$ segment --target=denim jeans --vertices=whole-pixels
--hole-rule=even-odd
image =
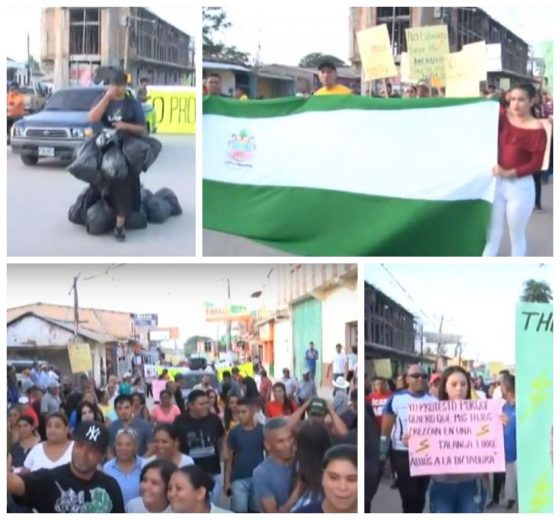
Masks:
[[[480,479],[474,480],[463,482],[450,484],[432,481],[429,492],[430,510],[431,513],[482,513],[484,509],[486,501],[486,492]]]
[[[222,474],[217,474],[212,476],[214,481],[214,487],[211,494],[211,502],[215,505],[219,507],[220,505],[220,500],[222,492],[223,486],[223,481]]]
[[[234,480],[231,484],[232,493],[230,506],[232,511],[235,513],[240,513],[259,512],[259,507],[256,503],[253,485],[252,478],[242,479]]]

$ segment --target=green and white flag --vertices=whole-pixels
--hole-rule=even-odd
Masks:
[[[212,96],[204,99],[203,136],[203,227],[246,237],[280,250],[308,256],[477,256],[483,252],[495,188],[491,167],[497,163],[498,103],[484,98],[462,99],[378,99],[355,96],[321,96],[308,98],[284,98],[262,101],[237,101]]]

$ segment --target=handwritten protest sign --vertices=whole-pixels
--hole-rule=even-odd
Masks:
[[[361,31],[357,33],[357,38],[358,46],[362,63],[362,68],[364,75],[364,80],[369,81],[397,76],[397,71],[394,63],[388,31],[386,24],[382,24]]]
[[[69,359],[72,373],[75,374],[88,372],[92,370],[92,361],[90,348],[89,344],[69,344],[68,349]]]
[[[501,404],[494,400],[456,400],[427,403],[414,403],[409,405],[409,459],[411,476],[446,474],[492,473],[505,471],[505,458],[503,436],[503,427],[501,423]]]
[[[500,78],[499,81],[499,88],[502,90],[509,90],[511,86],[511,82],[510,78]]]
[[[516,425],[519,513],[552,513],[554,492],[553,477],[552,443],[553,413],[553,380],[555,376],[553,365],[553,305],[541,303],[519,303],[517,307],[516,330],[516,409],[517,421]]]
[[[448,30],[447,25],[439,25],[406,29],[407,48],[410,61],[410,76],[412,80],[430,79],[434,77],[445,79],[445,58],[449,53],[449,47]]]
[[[476,97],[480,95],[480,71],[476,70],[474,64],[473,51],[462,51],[447,55],[444,60],[445,67],[446,87],[446,97],[450,98],[457,97]]]

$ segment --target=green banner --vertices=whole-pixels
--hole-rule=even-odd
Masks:
[[[517,461],[519,513],[553,513],[552,431],[553,421],[553,304],[521,303],[517,305],[516,334],[516,400],[517,422]]]

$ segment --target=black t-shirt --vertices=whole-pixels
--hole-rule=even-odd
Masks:
[[[108,128],[112,128],[114,122],[121,121],[126,123],[144,125],[145,123],[145,118],[143,109],[140,103],[128,95],[123,100],[111,100],[102,118],[103,125]]]
[[[219,440],[225,435],[225,430],[220,418],[213,414],[210,414],[206,417],[202,419],[195,419],[185,414],[182,414],[175,419],[174,424],[179,434],[180,446],[182,452],[191,456],[196,464],[212,475],[221,474],[219,446]]]
[[[324,513],[323,509],[322,508],[322,501],[318,502],[315,502],[307,505],[293,512],[298,513]]]
[[[25,485],[25,495],[21,497],[15,497],[16,503],[29,506],[41,513],[125,513],[122,493],[117,481],[113,478],[98,471],[94,475],[91,480],[85,481],[77,478],[70,469],[70,463],[51,469],[45,469],[22,475]]]

